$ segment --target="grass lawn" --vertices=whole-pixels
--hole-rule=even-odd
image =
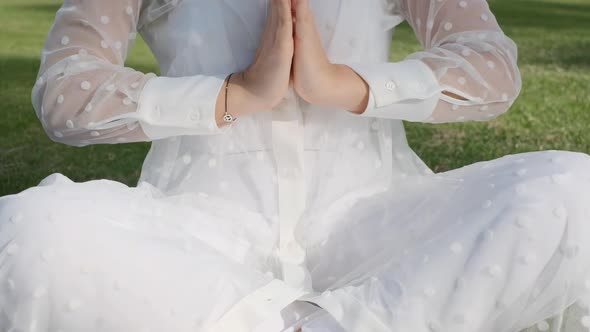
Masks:
[[[496,119],[485,122],[474,122],[447,124],[406,123],[408,138],[412,147],[435,172],[444,171],[482,160],[494,159],[504,155],[529,151],[554,149],[590,152],[590,133],[587,129],[590,120],[590,0],[490,0],[490,4],[504,30],[519,46],[519,63],[524,83],[520,97],[508,112]],[[107,178],[135,186],[142,162],[150,143],[93,146],[78,148],[54,143],[45,134],[30,103],[30,93],[38,69],[40,52],[60,2],[55,0],[1,0],[0,5],[0,153],[0,196],[17,192],[37,184],[44,177],[54,172],[61,172],[76,181]],[[411,28],[405,23],[396,30],[392,47],[392,60],[401,60],[409,53],[420,50]],[[157,72],[155,61],[146,45],[140,40],[133,49],[127,64],[139,70]]]

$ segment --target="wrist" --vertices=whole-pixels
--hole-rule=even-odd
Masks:
[[[346,65],[342,64],[331,64],[327,68],[326,73],[322,76],[325,78],[322,84],[321,96],[316,103],[327,106],[336,107],[357,114],[362,114],[368,105],[370,91],[368,83],[357,74],[353,69]]]
[[[295,76],[294,88],[300,97],[310,104],[321,106],[335,106],[339,97],[338,87],[342,82],[338,81],[336,64],[328,63],[320,66],[314,66],[313,69],[307,68],[298,72],[299,75]]]
[[[368,104],[369,98],[369,84],[357,74],[353,69],[348,66],[343,64],[337,65],[338,71],[338,81],[341,82],[341,87],[338,89],[340,93],[339,98],[336,99],[337,105],[341,108],[352,113],[359,114],[363,113]]]
[[[244,76],[244,72],[236,72],[231,77],[227,90],[225,88],[225,82],[218,96],[216,112],[216,120],[218,125],[221,126],[229,124],[223,120],[226,110],[225,104],[226,92],[227,94],[227,112],[237,119],[244,117],[261,110],[265,109],[265,105],[254,94],[250,84]]]
[[[271,88],[269,92],[269,81],[263,77],[262,78],[254,73],[251,73],[249,69],[247,69],[238,75],[235,85],[239,87],[241,95],[243,96],[244,112],[248,114],[261,111],[267,111],[272,109],[279,103],[282,98],[275,97],[276,93],[276,88]]]

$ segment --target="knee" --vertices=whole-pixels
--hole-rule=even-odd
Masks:
[[[89,243],[95,235],[91,226],[95,212],[88,211],[84,213],[82,204],[75,204],[69,197],[68,189],[38,186],[29,189],[16,195],[5,196],[0,199],[0,256],[9,264],[0,264],[0,270],[9,267],[16,278],[27,279],[32,276],[33,272],[46,273],[50,270],[56,270],[50,265],[56,261],[65,262],[68,256],[83,249],[84,243]]]
[[[550,166],[544,170],[544,174],[549,183],[545,191],[551,192],[572,208],[574,207],[570,205],[577,205],[577,208],[584,208],[590,198],[590,155],[581,152],[563,151],[558,150],[556,151],[551,151],[550,158]]]
[[[571,253],[573,248],[577,248],[578,244],[587,243],[590,236],[590,225],[587,221],[590,216],[590,207],[588,203],[590,199],[590,155],[580,152],[557,150],[550,150],[533,153],[526,167],[533,169],[534,175],[522,177],[520,181],[516,181],[513,187],[515,192],[522,194],[515,197],[518,202],[531,207],[538,214],[535,225],[537,230],[544,225],[550,229],[556,219],[562,222],[563,232],[557,232],[546,236],[560,236],[561,243],[559,250],[563,253]],[[590,246],[585,245],[586,249],[590,253]],[[544,213],[550,218],[541,218]],[[541,223],[545,219],[550,221],[547,223]]]
[[[590,179],[590,155],[581,152],[558,150],[549,150],[549,160],[554,166],[550,175],[560,175],[572,177],[572,180],[588,182]]]
[[[52,228],[47,226],[48,222],[45,217],[52,211],[46,200],[40,199],[37,190],[28,190],[16,195],[11,195],[0,198],[0,283],[7,285],[9,292],[0,292],[0,298],[4,297],[6,302],[0,303],[0,309],[8,310],[7,305],[18,306],[23,304],[23,299],[34,297],[44,290],[48,276],[47,266],[43,263],[49,258],[47,250],[50,242],[58,243],[59,238]]]
[[[63,235],[63,227],[54,222],[62,205],[53,199],[50,191],[40,187],[35,187],[15,195],[6,196],[0,199],[0,253],[6,254],[7,259],[15,260],[26,260],[26,265],[34,264],[37,260],[29,260],[34,256],[43,258],[44,249],[50,246],[50,243],[59,243],[64,240]]]
[[[527,192],[535,196],[548,196],[562,198],[566,198],[570,195],[590,194],[590,155],[580,152],[560,150],[545,150],[506,156],[498,171],[502,175],[498,180],[518,193]]]

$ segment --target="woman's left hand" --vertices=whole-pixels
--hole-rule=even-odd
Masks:
[[[311,104],[338,107],[359,114],[365,110],[368,102],[369,88],[366,82],[348,66],[340,64],[332,64],[328,59],[322,44],[320,35],[317,29],[314,17],[309,5],[309,0],[292,0],[292,7],[295,24],[294,33],[294,54],[292,72],[293,86],[298,95]]]

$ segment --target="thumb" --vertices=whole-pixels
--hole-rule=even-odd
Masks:
[[[300,38],[306,37],[307,38],[314,33],[315,26],[313,14],[311,11],[309,4],[309,0],[292,0],[295,10],[295,34]]]
[[[293,8],[294,6],[295,16],[300,19],[308,19],[310,15],[309,0],[292,0]]]

